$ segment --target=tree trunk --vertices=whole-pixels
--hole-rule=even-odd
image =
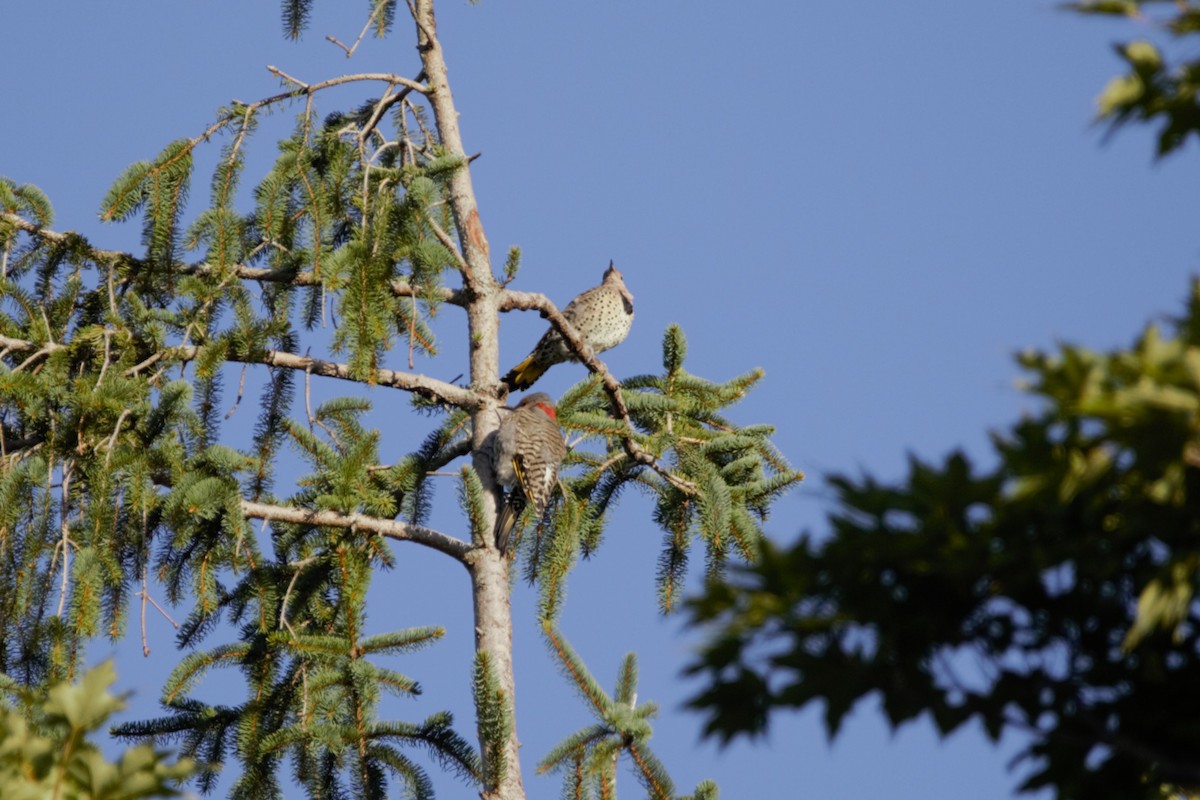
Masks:
[[[430,89],[429,98],[441,143],[448,153],[463,158],[465,164],[450,177],[449,205],[457,228],[468,319],[471,387],[483,401],[473,414],[473,465],[485,489],[496,501],[486,509],[486,532],[490,532],[500,501],[490,461],[483,443],[498,425],[497,404],[499,368],[497,286],[491,267],[490,252],[479,214],[448,79],[446,64],[436,30],[433,0],[415,0],[411,6],[417,30],[418,49]],[[475,549],[467,557],[472,582],[476,650],[488,653],[495,677],[513,709],[513,728],[502,754],[508,764],[500,785],[486,788],[482,796],[490,800],[524,800],[525,794],[521,775],[515,717],[515,685],[512,654],[512,625],[507,560],[489,541],[475,543]],[[490,757],[481,739],[481,756],[486,759]]]
[[[502,754],[508,765],[500,785],[481,795],[488,800],[524,800],[525,796],[518,753],[519,744],[515,723],[515,692],[512,653],[512,629],[507,562],[496,549],[489,547],[476,550],[472,555],[469,569],[471,577],[474,602],[475,632],[476,649],[488,652],[496,680],[509,699],[514,712],[514,727]],[[480,741],[484,759],[488,756]]]

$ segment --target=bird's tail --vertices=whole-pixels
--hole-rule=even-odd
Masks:
[[[514,487],[498,515],[494,531],[495,542],[498,550],[502,553],[507,553],[512,531],[526,505],[526,499],[523,492],[518,488]]]
[[[503,382],[509,386],[511,390],[525,390],[534,384],[547,369],[547,365],[536,360],[536,353],[532,353],[503,377]]]

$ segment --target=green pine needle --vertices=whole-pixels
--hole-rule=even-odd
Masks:
[[[484,506],[487,501],[483,488],[478,476],[470,466],[465,465],[460,469],[459,498],[460,504],[470,523],[472,540],[477,546],[482,544],[490,533],[485,518]]]
[[[588,797],[593,786],[601,797],[614,797],[616,788],[616,764],[621,755],[627,756],[636,777],[656,800],[672,800],[673,784],[664,767],[650,750],[647,743],[651,735],[649,720],[657,713],[657,706],[652,703],[636,705],[637,687],[637,657],[631,653],[623,659],[614,696],[610,697],[600,688],[569,644],[549,621],[543,621],[543,632],[564,673],[571,681],[599,722],[568,735],[540,761],[537,768],[539,773],[558,771],[564,772],[563,797]]]
[[[668,375],[673,375],[682,370],[687,351],[687,342],[681,327],[676,324],[671,324],[664,333],[663,342],[663,368]]]
[[[501,689],[495,676],[488,651],[478,650],[475,657],[473,687],[479,735],[484,749],[483,762],[486,766],[483,779],[485,789],[493,790],[504,782],[508,767],[506,753],[507,744],[512,732],[513,722],[511,698]]]

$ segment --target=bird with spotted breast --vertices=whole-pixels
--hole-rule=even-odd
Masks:
[[[621,274],[610,261],[601,284],[578,295],[562,311],[563,315],[571,324],[586,344],[597,354],[612,348],[624,341],[629,333],[634,315],[633,296],[626,287]],[[528,389],[550,367],[559,363],[578,360],[560,333],[552,326],[541,338],[528,356],[504,376],[503,381],[510,391]]]
[[[539,392],[524,396],[514,410],[501,423],[496,433],[492,451],[492,464],[498,483],[508,489],[506,500],[497,518],[494,533],[496,546],[502,553],[507,551],[512,531],[526,504],[531,504],[539,519],[548,505],[557,482],[558,470],[567,450],[557,419],[555,406],[549,395]]]

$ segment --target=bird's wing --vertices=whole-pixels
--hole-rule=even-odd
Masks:
[[[581,305],[591,302],[591,298],[597,293],[604,290],[604,287],[598,286],[587,290],[572,299],[562,311],[563,316],[574,324],[576,314]]]
[[[514,474],[516,477],[516,482],[527,499],[530,495],[527,480],[527,473],[524,467],[524,460],[520,452],[513,455],[511,462]]]

